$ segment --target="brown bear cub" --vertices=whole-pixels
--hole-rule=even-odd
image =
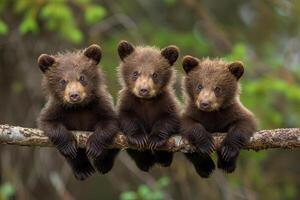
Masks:
[[[44,75],[42,83],[48,94],[48,102],[41,112],[38,122],[39,127],[41,128],[60,152],[66,159],[72,168],[76,178],[82,181],[95,172],[95,171],[88,158],[88,156],[92,158],[95,166],[100,173],[107,173],[112,167],[118,150],[114,149],[106,149],[112,142],[115,135],[118,131],[118,126],[117,115],[113,109],[112,98],[106,90],[104,82],[104,75],[97,66],[101,58],[101,48],[97,45],[92,45],[85,50],[55,55],[54,56],[43,54],[38,58],[38,64]],[[78,147],[70,130],[90,131],[94,133],[88,138],[86,149]]]
[[[162,166],[170,166],[174,155],[170,152],[155,150],[156,148],[160,147],[174,134],[178,133],[180,128],[180,122],[177,102],[171,87],[173,78],[174,69],[173,65],[177,59],[179,54],[178,48],[174,46],[169,46],[161,50],[151,47],[136,47],[125,41],[121,41],[118,47],[118,51],[121,61],[119,68],[119,77],[123,87],[120,93],[118,105],[119,122],[121,130],[127,137],[129,144],[136,146],[139,150],[127,149],[128,153],[142,171],[147,171],[156,163]]]
[[[218,160],[218,167],[228,173],[233,172],[236,166],[236,162],[241,148],[247,143],[252,135],[256,130],[257,125],[253,114],[241,104],[239,99],[240,91],[239,80],[244,72],[244,66],[240,61],[228,63],[220,59],[211,60],[207,59],[200,60],[190,56],[185,56],[182,63],[184,71],[186,72],[183,89],[186,95],[185,102],[185,108],[182,117],[182,132],[189,142],[194,145],[196,149],[195,153],[187,153],[186,156],[193,164],[198,174],[203,177],[208,177],[215,168],[214,163],[209,154],[214,150],[212,133],[217,132],[227,132],[226,137],[222,143],[221,148],[217,150]]]

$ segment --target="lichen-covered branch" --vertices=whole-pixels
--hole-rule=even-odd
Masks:
[[[249,144],[244,149],[260,150],[265,149],[276,148],[289,149],[300,148],[300,128],[285,128],[281,129],[267,130],[262,130],[255,133],[251,139]],[[0,125],[0,144],[5,144],[27,146],[33,146],[48,147],[52,146],[52,145],[47,136],[45,136],[41,130],[32,128],[25,128],[16,126],[4,125]],[[180,136],[171,137],[164,147],[160,148],[163,150],[170,151],[192,152],[193,148],[187,141]],[[134,147],[128,146],[125,135],[118,134],[112,147],[121,149],[132,148],[136,148]],[[86,143],[87,139],[91,132],[73,131],[79,146],[84,147]],[[217,149],[219,147],[224,137],[224,133],[216,133],[214,135],[215,145]]]

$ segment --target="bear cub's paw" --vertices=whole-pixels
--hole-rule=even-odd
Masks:
[[[210,157],[206,157],[208,158],[202,160],[199,164],[194,166],[196,171],[197,171],[198,174],[203,178],[209,178],[212,173],[215,169],[215,165],[213,161]]]
[[[148,136],[143,134],[137,133],[138,134],[127,135],[127,140],[129,144],[136,147],[141,150],[146,148],[148,143]]]
[[[67,157],[74,158],[76,157],[77,151],[77,146],[75,141],[69,141],[69,142],[57,145],[57,147],[61,154]]]
[[[217,152],[218,156],[218,168],[223,169],[225,172],[230,173],[234,171],[236,167],[236,162],[241,148],[235,145],[231,145],[225,144],[226,145],[222,145],[220,150]]]
[[[84,165],[84,168],[83,168],[79,170],[74,169],[73,172],[76,179],[82,181],[86,179],[92,175],[94,172],[95,174],[95,171],[93,167],[91,166],[93,165],[88,164],[90,165]]]
[[[103,149],[104,149],[102,144],[98,137],[93,134],[93,135],[90,136],[87,142],[86,147],[86,151],[88,156],[94,159],[99,157],[103,151]]]
[[[172,152],[162,151],[155,151],[154,153],[156,161],[156,163],[163,167],[169,167],[171,164],[173,160],[173,154]]]
[[[203,155],[209,155],[213,152],[215,148],[213,138],[211,134],[207,132],[205,133],[193,130],[191,130],[191,131],[185,134],[187,138],[187,139],[195,148],[195,152],[199,153]]]
[[[94,160],[94,164],[96,168],[101,174],[105,174],[109,172],[112,168],[114,163],[114,158],[104,157],[106,158],[101,159],[99,158]]]
[[[155,134],[153,134],[149,136],[148,143],[148,148],[153,150],[162,146],[166,143],[167,139],[168,138],[164,138],[159,135]]]

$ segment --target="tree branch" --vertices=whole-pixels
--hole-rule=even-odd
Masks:
[[[288,149],[300,148],[300,128],[283,128],[285,129],[263,130],[255,133],[251,139],[249,144],[244,148],[258,151],[259,150],[275,148]],[[25,128],[16,126],[4,125],[0,125],[0,144],[5,144],[26,146],[30,146],[51,147],[52,145],[47,136],[45,136],[41,130],[32,128]],[[174,136],[169,139],[165,146],[160,149],[162,150],[170,151],[193,152],[193,147],[187,141],[180,136]],[[136,148],[134,147],[128,146],[125,135],[118,134],[112,147],[121,149],[132,148]],[[84,147],[89,136],[91,132],[72,131],[80,147]],[[214,135],[215,145],[218,149],[225,135],[224,133],[215,133]]]

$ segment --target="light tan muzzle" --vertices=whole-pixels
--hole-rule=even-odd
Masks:
[[[133,90],[133,91],[135,95],[141,98],[150,98],[154,96],[155,96],[156,92],[154,83],[152,79],[153,78],[148,77],[144,75],[145,76],[141,75],[135,82],[135,84]]]
[[[81,82],[73,81],[68,83],[65,89],[64,96],[64,100],[69,103],[73,104],[82,102],[86,97],[86,95],[85,88],[79,83]]]
[[[217,98],[212,90],[204,89],[204,90],[200,92],[196,100],[196,106],[201,110],[210,112],[208,111],[211,111],[216,110],[218,107],[219,106]]]

